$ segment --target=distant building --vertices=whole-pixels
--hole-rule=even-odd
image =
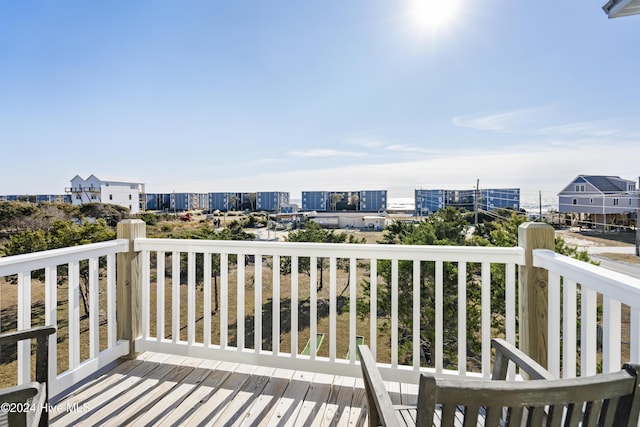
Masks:
[[[222,192],[208,193],[209,198],[208,203],[210,211],[262,211],[277,212],[285,205],[289,203],[289,192],[272,192]]]
[[[291,203],[287,203],[280,206],[280,213],[283,214],[294,214],[298,212],[300,207],[296,204]]]
[[[169,197],[170,203],[169,209],[175,211],[184,211],[202,209],[209,209],[209,194],[203,193],[170,193]]]
[[[489,211],[502,208],[509,208],[517,211],[520,210],[520,189],[512,188],[503,189],[457,190],[433,189],[419,189],[415,190],[415,210],[417,215],[427,215],[449,206],[470,211],[481,210]]]
[[[71,201],[73,205],[79,205],[89,203],[102,203],[122,206],[129,209],[130,214],[136,214],[144,210],[145,204],[144,183],[127,182],[112,180],[104,181],[91,174],[86,180],[77,175],[71,181],[71,187],[65,190],[71,195]]]
[[[387,190],[369,190],[365,191],[302,191],[302,211],[332,212],[347,211],[370,212],[380,212],[386,210],[387,206]]]
[[[71,203],[71,197],[68,195],[64,195],[58,194],[54,195],[46,194],[42,194],[38,195],[0,195],[0,201],[22,201],[32,203]]]
[[[519,211],[520,209],[520,189],[512,188],[501,189],[481,189],[481,199],[480,201],[481,209],[486,210],[502,209],[507,208]]]
[[[243,193],[221,192],[216,192],[214,193],[208,193],[209,199],[209,210],[213,212],[217,210],[222,211],[237,211],[241,210],[241,206],[243,201]]]
[[[416,214],[421,216],[436,212],[446,206],[445,201],[445,194],[446,190],[429,190],[421,189],[419,190],[415,190],[415,206]]]
[[[35,195],[35,199],[36,203],[64,203],[68,200],[70,204],[71,200],[71,196],[70,198],[69,195],[63,195],[55,194],[57,195],[50,194],[48,195],[43,194],[39,195]]]
[[[328,211],[327,204],[329,197],[329,192],[323,191],[302,191],[302,210],[307,211]]]
[[[255,210],[262,211],[277,212],[281,210],[283,206],[288,205],[290,196],[288,192],[257,192],[255,197],[256,199]]]
[[[638,207],[638,194],[636,188],[636,182],[615,176],[589,175],[579,175],[558,194],[559,202],[559,213],[570,214],[572,224],[601,229],[611,226],[626,226],[635,221]]]
[[[170,202],[171,193],[146,193],[146,210],[150,211],[155,210],[169,210],[171,205]]]

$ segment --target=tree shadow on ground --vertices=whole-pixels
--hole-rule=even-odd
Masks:
[[[268,299],[262,306],[262,349],[268,351],[273,350],[272,328],[273,320],[273,299]],[[310,327],[310,322],[311,302],[309,297],[298,301],[298,323],[297,330],[300,332]],[[291,332],[291,298],[284,298],[280,300],[280,334]],[[245,348],[255,348],[255,336],[254,332],[255,324],[255,314],[245,316]],[[329,317],[330,307],[330,303],[329,299],[317,299],[317,318],[320,319]],[[336,311],[337,315],[343,314],[349,303],[348,297],[342,296],[337,297]],[[235,335],[230,341],[230,346],[237,346],[237,338]],[[237,322],[230,324],[229,329],[237,330]]]

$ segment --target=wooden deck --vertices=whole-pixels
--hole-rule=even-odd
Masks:
[[[353,426],[366,425],[367,417],[365,392],[362,379],[356,378],[261,367],[155,353],[144,353],[134,360],[124,361],[107,372],[92,379],[54,404],[49,418],[54,426],[77,425],[136,426],[155,425],[276,426],[322,426],[326,425]],[[394,403],[412,404],[417,400],[417,387],[389,382],[388,387]]]

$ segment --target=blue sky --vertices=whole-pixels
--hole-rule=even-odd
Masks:
[[[290,191],[295,199],[302,190],[347,190],[388,189],[390,197],[411,197],[415,188],[473,188],[478,178],[482,187],[520,187],[524,198],[537,198],[539,192],[551,199],[578,174],[612,174],[635,180],[640,174],[640,83],[640,15],[609,20],[600,8],[605,0],[528,1],[498,0],[459,0],[459,11],[436,29],[416,20],[413,0],[131,1],[0,1],[0,143],[3,162],[0,171],[0,194],[62,193],[75,175],[130,179],[146,183],[148,192],[193,191]]]

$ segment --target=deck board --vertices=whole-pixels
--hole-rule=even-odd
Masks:
[[[144,414],[134,420],[131,424],[133,426],[141,426],[157,424],[161,420],[166,417],[180,405],[193,391],[197,386],[206,380],[206,379],[219,364],[219,361],[203,360],[196,359],[200,362],[183,380],[167,393],[159,400]]]
[[[367,423],[366,397],[361,379],[341,376],[263,367],[154,353],[144,353],[135,360],[124,361],[107,372],[103,372],[60,399],[53,400],[57,408],[76,408],[76,410],[61,410],[50,415],[51,426],[75,425],[134,426],[174,425],[269,426],[363,426]],[[388,383],[396,400],[412,400],[411,387],[404,387],[397,383]]]
[[[227,362],[223,362],[216,366],[215,370],[211,371],[205,379],[197,386],[193,388],[188,396],[171,412],[162,419],[158,420],[158,424],[165,425],[178,425],[185,422],[186,418],[190,416],[204,403],[231,374],[232,370],[238,365]]]
[[[299,425],[304,425],[305,421],[309,425],[315,425],[321,422],[324,416],[326,409],[327,401],[330,397],[334,376],[323,374],[315,374],[309,387],[296,418],[300,420]]]
[[[296,372],[293,376],[291,381],[271,413],[265,423],[259,425],[274,426],[296,426],[295,421],[297,416],[300,411],[309,388],[311,385],[312,373],[302,372]]]
[[[294,370],[279,369],[274,372],[262,392],[255,399],[249,410],[245,412],[241,418],[232,425],[235,427],[258,426],[278,401],[279,397],[282,395],[289,384],[294,373]]]

